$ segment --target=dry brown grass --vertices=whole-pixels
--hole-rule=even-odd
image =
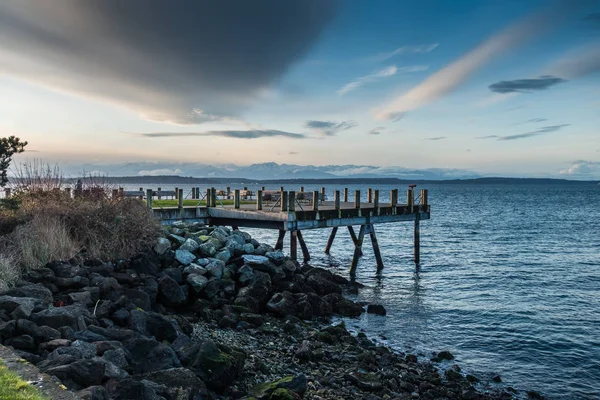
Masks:
[[[4,220],[15,219],[21,223],[11,232],[1,237],[0,244],[0,277],[4,282],[14,282],[21,271],[40,267],[51,261],[68,259],[77,255],[82,257],[111,261],[128,258],[152,245],[160,232],[160,226],[157,220],[151,216],[146,206],[137,199],[119,198],[115,199],[105,196],[73,199],[66,196],[64,192],[46,191],[23,192],[19,196],[20,208],[16,211],[4,212]]]

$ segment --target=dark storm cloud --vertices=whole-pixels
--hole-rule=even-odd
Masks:
[[[285,137],[295,139],[302,139],[306,138],[306,135],[297,133],[293,133],[276,130],[225,130],[223,131],[191,132],[161,132],[141,133],[138,135],[145,137],[186,137],[209,136],[214,136],[230,138],[249,139],[256,139],[266,137]]]
[[[524,133],[504,136],[500,136],[496,139],[500,141],[515,140],[522,139],[531,137],[538,136],[548,133],[555,132],[565,127],[570,126],[570,124],[562,124],[560,125],[546,126],[533,131],[528,132]]]
[[[528,79],[521,79],[506,81],[502,81],[489,85],[489,89],[494,92],[499,93],[524,92],[528,92],[544,90],[559,83],[565,82],[564,79],[552,76],[542,76],[538,78]]]
[[[138,111],[148,118],[185,124],[209,121],[235,115],[251,103],[294,62],[305,54],[335,13],[335,0],[262,0],[258,1],[182,0],[170,2],[159,0],[55,0],[49,1],[23,0],[5,0],[0,3],[0,74],[6,74],[54,89],[123,105]]]
[[[339,132],[353,128],[358,125],[352,120],[339,122],[329,121],[310,120],[305,123],[305,127],[310,129],[318,133],[323,136],[333,136]]]

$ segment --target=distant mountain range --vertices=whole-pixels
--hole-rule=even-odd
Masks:
[[[247,166],[239,166],[232,164],[218,165],[187,163],[138,162],[125,164],[64,166],[65,174],[71,176],[80,176],[83,169],[89,173],[111,176],[180,176],[210,178],[239,178],[261,180],[301,179],[329,179],[352,178],[356,179],[393,178],[405,180],[439,180],[470,179],[480,177],[480,175],[468,170],[434,168],[428,169],[411,169],[400,167],[383,167],[364,165],[332,165],[322,166],[286,164],[278,164],[273,162],[254,164]]]

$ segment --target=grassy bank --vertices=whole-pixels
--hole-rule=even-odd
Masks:
[[[49,400],[48,398],[41,395],[38,390],[25,381],[17,374],[8,369],[0,359],[0,399],[7,400]]]

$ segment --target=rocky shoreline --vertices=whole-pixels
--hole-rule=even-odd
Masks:
[[[0,342],[15,349],[18,355],[44,372],[55,377],[82,399],[300,399],[506,399],[515,397],[513,392],[480,387],[477,377],[462,374],[458,365],[452,365],[442,373],[438,363],[451,364],[452,354],[442,351],[430,361],[418,360],[415,355],[393,351],[361,334],[351,335],[343,324],[331,325],[331,316],[355,317],[366,311],[385,315],[384,306],[359,304],[345,298],[344,294],[357,292],[361,286],[327,270],[299,264],[267,245],[259,243],[243,231],[175,223],[151,250],[126,261],[109,263],[81,258],[50,263],[43,268],[31,271],[13,288],[0,294]]]

